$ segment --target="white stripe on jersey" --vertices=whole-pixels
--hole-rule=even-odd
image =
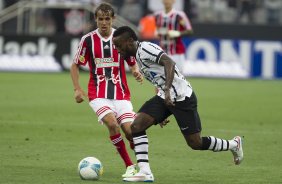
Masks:
[[[165,98],[165,94],[163,89],[165,88],[165,76],[164,67],[159,64],[159,60],[162,55],[165,54],[161,48],[157,45],[149,42],[139,42],[136,54],[136,59],[140,69],[146,79],[152,83],[152,84],[159,89],[158,96],[159,96],[164,99]],[[179,71],[179,70],[175,65],[175,71],[174,78],[172,83],[172,87],[170,90],[171,97],[173,101],[180,101],[184,100],[186,96],[190,97],[192,93],[192,88],[190,84]]]

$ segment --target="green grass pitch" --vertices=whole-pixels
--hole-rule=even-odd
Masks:
[[[91,183],[102,184],[115,184],[122,183],[121,176],[125,170],[122,162],[108,139],[108,130],[97,122],[97,118],[87,102],[76,104],[73,98],[73,89],[69,73],[50,74],[46,73],[12,73],[0,72],[0,184],[87,184]],[[239,166],[234,166],[231,152],[214,153],[210,151],[194,151],[187,146],[173,117],[169,125],[162,129],[158,126],[151,127],[147,133],[149,137],[149,157],[156,184],[250,184],[282,183],[282,147],[280,143],[282,139],[282,81],[205,79],[193,78],[190,81],[198,97],[200,114],[203,128],[202,135],[213,135],[221,138],[230,139],[237,135],[244,135],[244,147],[245,161]],[[85,156],[94,156],[100,159],[104,166],[104,174],[99,181],[82,181],[77,174],[77,164]],[[129,75],[128,80],[131,89],[133,106],[137,110],[149,98],[154,94],[154,89],[147,81],[142,85],[137,84]],[[88,73],[81,73],[80,79],[85,91],[87,86]],[[134,153],[130,151],[133,160],[135,160]]]

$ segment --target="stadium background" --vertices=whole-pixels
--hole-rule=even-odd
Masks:
[[[281,115],[282,105],[281,91],[282,65],[282,0],[244,0],[251,4],[244,15],[240,15],[243,0],[176,0],[176,8],[184,10],[191,20],[195,33],[191,36],[183,39],[187,48],[186,56],[187,62],[185,73],[198,95],[200,112],[204,127],[203,134],[229,138],[236,134],[245,135],[245,160],[239,168],[232,165],[231,154],[196,153],[186,147],[174,120],[164,129],[155,127],[148,131],[150,142],[150,157],[157,183],[281,183],[281,162],[279,141],[282,137]],[[99,183],[121,183],[120,174],[123,168],[106,137],[105,128],[98,125],[96,117],[87,104],[80,105],[74,104],[72,84],[68,71],[81,35],[94,28],[93,9],[100,0],[36,0],[32,1],[0,0],[0,135],[0,183],[83,183],[76,173],[76,166],[81,158],[92,154],[101,159],[105,167],[105,174]],[[160,0],[107,0],[118,10],[115,26],[129,25],[138,32],[139,21],[154,11],[162,8]],[[146,81],[141,89],[129,74],[129,85],[131,89],[134,108],[138,110],[144,101],[153,95],[153,89]],[[81,72],[81,80],[86,90],[88,72]],[[156,38],[150,38],[151,41],[157,42]]]

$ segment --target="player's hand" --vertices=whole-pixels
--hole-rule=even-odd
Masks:
[[[162,128],[167,125],[170,121],[167,119],[166,119],[160,123],[159,124],[161,128]]]
[[[81,89],[75,89],[75,99],[77,103],[80,103],[84,101],[84,97],[87,97],[86,93]]]
[[[171,39],[176,38],[181,36],[181,32],[176,30],[169,30],[168,33],[168,37]]]
[[[166,28],[159,28],[157,31],[157,35],[160,36],[166,36],[168,33],[168,29]]]
[[[168,106],[175,106],[175,105],[171,99],[170,92],[170,90],[166,90],[165,93],[165,104]]]
[[[143,76],[139,71],[135,71],[131,73],[133,74],[133,75],[137,81],[138,82],[141,84],[143,83]]]

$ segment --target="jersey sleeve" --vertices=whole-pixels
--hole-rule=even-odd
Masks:
[[[184,12],[180,11],[179,14],[179,18],[178,22],[179,20],[180,29],[181,31],[186,30],[192,30],[192,26],[189,19]]]
[[[157,45],[153,43],[148,42],[144,42],[142,45],[142,51],[141,58],[144,62],[148,61],[152,61],[159,64],[159,61],[161,57],[164,53],[164,51]]]
[[[134,57],[130,57],[129,59],[125,60],[129,66],[132,66],[136,64],[136,61]]]
[[[89,60],[90,54],[89,49],[88,49],[85,37],[82,37],[82,39],[80,41],[77,51],[73,60],[73,62],[77,64],[78,65],[86,65],[86,64]]]

